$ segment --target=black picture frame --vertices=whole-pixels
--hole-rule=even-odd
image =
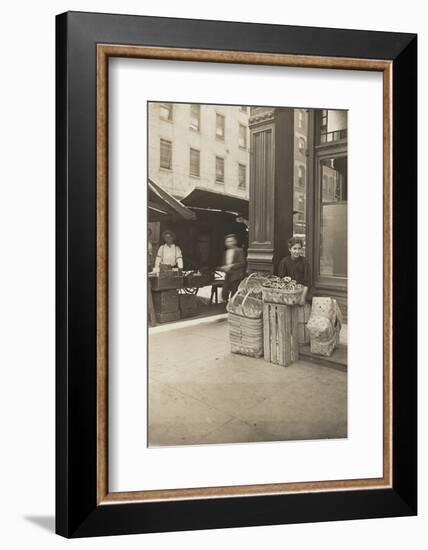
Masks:
[[[56,363],[56,533],[66,537],[75,537],[282,524],[415,515],[417,511],[417,319],[416,305],[417,263],[417,35],[410,34],[257,24],[72,12],[56,16]],[[393,201],[392,249],[393,253],[393,354],[392,398],[393,402],[393,479],[392,488],[331,491],[221,498],[97,504],[97,353],[96,278],[97,266],[96,183],[97,161],[96,48],[99,43],[130,45],[336,57],[392,61]]]

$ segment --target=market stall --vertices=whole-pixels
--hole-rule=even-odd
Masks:
[[[149,256],[148,260],[149,272],[148,277],[149,285],[148,290],[149,320],[151,325],[177,320],[181,318],[179,290],[184,288],[184,276],[182,270],[183,265],[180,261],[180,266],[164,264],[160,266],[158,261],[159,247],[153,247],[153,243],[149,238],[148,251]],[[196,214],[189,209],[149,178],[148,183],[148,213],[150,234],[153,234],[153,229],[159,230],[161,223],[171,225],[180,220],[192,221],[196,220]],[[172,263],[170,257],[161,261]],[[177,246],[174,250],[180,250],[181,256],[181,249]],[[164,246],[169,246],[166,242]]]

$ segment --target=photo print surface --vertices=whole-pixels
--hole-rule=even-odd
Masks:
[[[151,102],[147,103],[148,137],[148,201],[147,254],[148,288],[148,447],[333,439],[347,438],[347,322],[348,242],[347,219],[348,197],[348,112],[344,110],[259,106]]]

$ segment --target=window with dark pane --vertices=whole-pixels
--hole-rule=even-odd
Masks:
[[[173,117],[173,104],[171,103],[162,103],[161,102],[159,111],[160,117],[161,119],[165,120],[172,121]]]
[[[244,125],[240,124],[239,125],[239,147],[244,148],[248,147],[247,146],[247,129]]]
[[[160,167],[166,169],[172,169],[172,142],[164,139],[160,139]]]
[[[200,151],[196,149],[192,148],[190,148],[190,175],[195,177],[199,177],[200,175]]]
[[[190,122],[189,127],[195,131],[199,131],[200,129],[200,124],[201,106],[198,104],[191,104],[190,107]]]
[[[241,189],[245,190],[247,185],[246,180],[246,165],[239,163],[239,186],[238,184],[239,189]]]
[[[215,160],[216,166],[216,183],[224,184],[224,159],[220,157],[216,157],[216,162]]]

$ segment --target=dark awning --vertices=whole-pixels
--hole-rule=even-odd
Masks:
[[[149,221],[160,221],[170,219],[176,220],[178,219],[193,220],[197,219],[195,213],[184,205],[163,189],[152,180],[148,178],[148,199]]]
[[[234,213],[247,219],[248,219],[249,207],[249,203],[248,199],[238,197],[224,193],[220,193],[200,187],[195,187],[189,194],[182,199],[183,204],[191,208],[199,208],[222,211]]]

